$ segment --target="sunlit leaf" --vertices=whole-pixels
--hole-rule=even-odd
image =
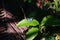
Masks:
[[[26,34],[26,40],[32,40],[37,36],[38,32],[38,28],[31,28],[31,30],[30,28]]]
[[[46,23],[47,19],[45,16],[41,22],[40,26],[44,25]]]
[[[29,18],[31,19],[28,18],[26,19],[24,19],[20,21],[17,25],[17,27],[24,26],[35,26],[39,25],[39,22],[35,19],[33,19]]]
[[[58,6],[58,0],[54,0],[56,8],[57,10]]]

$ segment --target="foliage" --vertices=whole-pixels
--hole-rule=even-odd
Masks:
[[[44,17],[41,23],[41,25],[60,25],[60,19],[51,15],[47,15],[49,16]]]
[[[27,33],[26,32],[26,37],[27,39],[25,40],[33,40],[38,34],[38,28],[34,28],[34,27],[30,29],[29,29]]]
[[[17,27],[25,26],[28,27],[32,26],[32,27],[31,30],[30,28],[26,34],[26,40],[33,40],[38,34],[38,28],[36,27],[34,28],[33,26],[35,26],[39,25],[39,22],[35,19],[30,18],[32,19],[27,18],[29,19],[24,19],[20,21],[17,25]]]
[[[17,25],[17,27],[26,26],[35,26],[39,25],[39,22],[37,20],[30,18],[32,19],[24,19],[20,21]]]
[[[20,21],[20,22],[17,24],[18,27],[20,27],[20,26],[27,26],[27,27],[33,26],[30,28],[29,29],[26,34],[27,37],[26,37],[27,40],[33,40],[37,36],[37,34],[41,33],[40,35],[42,35],[41,37],[43,38],[44,36],[46,39],[45,40],[54,40],[54,34],[52,33],[52,34],[50,34],[53,30],[49,32],[50,31],[46,32],[46,30],[48,30],[48,29],[46,29],[47,27],[48,26],[49,29],[49,26],[51,26],[52,27],[52,29],[57,26],[59,27],[60,26],[60,0],[53,0],[51,1],[51,0],[43,0],[43,1],[39,0],[36,1],[36,0],[35,1],[34,0],[32,1],[32,0],[28,0],[25,2],[26,4],[23,7],[25,9],[27,17],[30,17],[30,18],[24,19]],[[40,25],[37,27],[37,25]],[[35,29],[34,26],[36,26]],[[52,39],[50,39],[51,37]],[[28,9],[30,9],[28,10]],[[37,20],[39,20],[37,21]],[[38,32],[38,31],[40,31]],[[32,17],[32,18],[31,18]],[[33,18],[34,18],[34,19]],[[58,30],[59,31],[59,30]],[[35,33],[35,34],[34,34]]]

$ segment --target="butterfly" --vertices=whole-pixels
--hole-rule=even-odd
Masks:
[[[34,18],[27,18],[27,19],[30,23],[33,19]]]

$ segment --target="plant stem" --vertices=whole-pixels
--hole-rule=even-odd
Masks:
[[[24,15],[25,20],[26,19],[26,15],[23,8],[21,7],[20,7]]]

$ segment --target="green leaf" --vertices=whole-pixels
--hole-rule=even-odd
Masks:
[[[47,19],[45,16],[41,22],[40,26],[42,26],[46,23]]]
[[[46,39],[47,40],[54,40],[54,36],[49,36],[45,37]]]
[[[22,20],[16,25],[17,27],[24,26],[35,26],[39,25],[39,23],[36,19],[32,19],[30,22],[28,19],[24,19]]]
[[[60,7],[56,9],[56,11],[60,11]]]
[[[60,0],[54,0],[56,8],[57,10],[58,6],[58,1]]]
[[[60,25],[60,19],[57,17],[55,17],[51,15],[47,16],[45,16],[42,21],[41,23],[41,27],[43,25]]]
[[[26,40],[32,40],[37,36],[38,32],[38,28],[31,27],[33,28],[29,29],[27,33],[26,34]]]

